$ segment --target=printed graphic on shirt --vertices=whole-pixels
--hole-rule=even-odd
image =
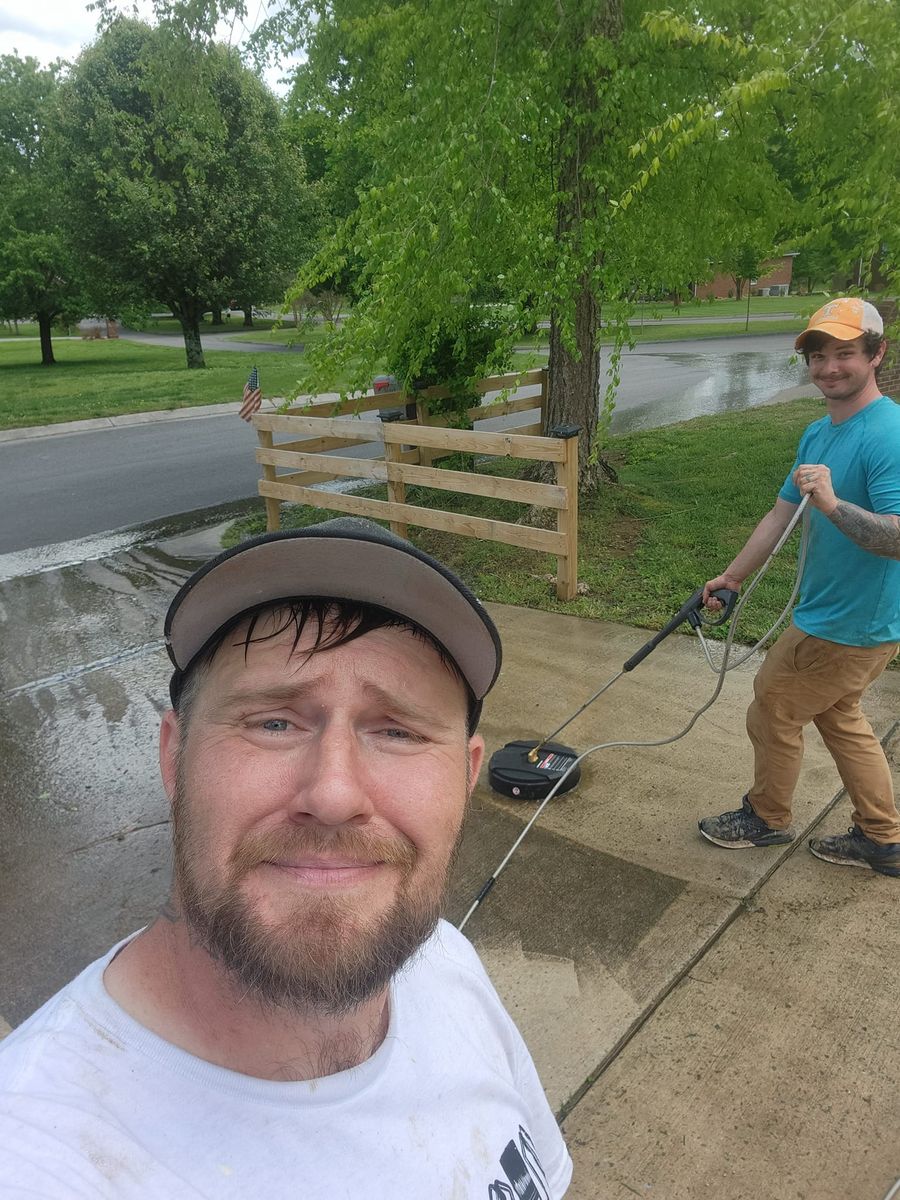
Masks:
[[[507,1181],[496,1180],[488,1187],[488,1200],[551,1200],[547,1179],[532,1139],[528,1132],[520,1125],[518,1133],[518,1142],[511,1139],[500,1156],[500,1163]]]

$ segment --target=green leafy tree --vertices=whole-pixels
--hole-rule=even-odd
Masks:
[[[654,128],[666,155],[676,159],[686,148],[728,140],[735,132],[768,128],[776,121],[775,146],[782,178],[788,182],[798,205],[795,233],[819,249],[833,245],[838,269],[855,259],[859,265],[855,282],[865,285],[871,266],[876,260],[892,291],[900,288],[900,161],[893,148],[900,143],[900,43],[895,0],[825,0],[821,3],[802,0],[787,12],[781,0],[758,0],[744,19],[731,22],[728,39],[741,50],[739,68],[730,84],[705,104],[670,116]],[[648,25],[654,37],[684,56],[685,69],[689,69],[687,55],[722,35],[717,27],[698,20],[690,22],[669,10],[657,14]]]
[[[199,324],[203,313],[234,297],[247,303],[283,289],[308,251],[311,209],[301,157],[285,136],[279,103],[254,73],[243,66],[236,52],[218,44],[183,44],[167,25],[153,28],[135,20],[116,18],[82,55],[61,87],[58,157],[67,181],[69,212],[97,288],[122,307],[151,299],[167,303],[182,324],[188,367],[204,366]],[[183,85],[172,86],[171,63],[178,62]]]
[[[671,292],[734,249],[754,251],[817,229],[850,232],[858,260],[869,264],[879,246],[882,270],[899,274],[900,240],[896,144],[900,144],[900,40],[896,35],[896,0],[803,0],[788,11],[781,0],[682,0],[663,11],[639,0],[471,0],[463,6],[454,0],[287,0],[276,19],[282,40],[302,42],[307,50],[306,92],[346,139],[364,137],[371,161],[358,201],[303,278],[304,286],[336,272],[355,254],[362,260],[359,303],[322,369],[355,364],[359,383],[374,363],[390,363],[415,334],[431,345],[461,307],[476,312],[486,289],[501,280],[508,342],[538,313],[551,313],[549,416],[582,425],[583,484],[597,481],[588,453],[597,449],[599,316],[617,323],[620,341],[637,279]],[[166,4],[189,22],[210,20],[210,4]],[[778,158],[788,145],[792,159],[790,172]]]
[[[499,340],[507,350],[540,313],[551,314],[549,420],[582,426],[582,485],[597,484],[596,438],[601,410],[599,339],[601,311],[625,341],[634,280],[652,278],[668,291],[701,274],[711,256],[707,232],[733,164],[758,154],[766,170],[762,133],[704,145],[702,153],[675,155],[661,187],[659,158],[649,142],[647,162],[637,162],[643,135],[660,113],[705,105],[734,73],[744,46],[723,39],[697,47],[694,70],[685,72],[675,51],[645,27],[646,5],[618,0],[575,0],[562,6],[550,0],[475,0],[462,8],[453,0],[410,0],[401,6],[381,0],[337,0],[288,5],[308,49],[304,91],[330,119],[338,152],[365,141],[370,161],[354,206],[301,278],[306,287],[357,259],[359,301],[340,338],[323,350],[321,382],[340,364],[361,385],[375,366],[405,360],[411,339],[422,339],[424,351],[458,323],[460,309],[476,316],[487,295],[497,295],[506,326]]]
[[[0,316],[10,320],[33,318],[39,325],[42,365],[53,365],[52,326],[55,318],[78,314],[84,297],[81,272],[64,225],[60,181],[47,146],[59,81],[59,67],[41,68],[35,59],[8,55],[0,56]]]
[[[847,263],[847,259],[841,253],[830,236],[817,230],[811,233],[808,240],[801,245],[793,267],[793,279],[796,290],[802,290],[809,294],[820,288],[830,289],[834,278]]]

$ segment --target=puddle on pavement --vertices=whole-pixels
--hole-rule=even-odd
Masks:
[[[781,391],[807,384],[808,376],[803,359],[792,362],[785,350],[722,353],[712,349],[706,353],[653,355],[671,362],[673,383],[677,384],[679,371],[688,370],[694,380],[687,387],[642,404],[626,402],[616,409],[612,422],[612,432],[619,434],[681,422],[699,416],[746,409],[770,403]],[[696,378],[698,371],[703,373],[700,379]]]

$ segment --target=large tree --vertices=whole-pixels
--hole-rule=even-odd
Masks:
[[[51,330],[54,319],[77,312],[82,299],[81,273],[66,230],[59,175],[48,151],[48,132],[53,123],[55,101],[59,80],[59,66],[42,68],[34,58],[0,55],[0,316],[13,320],[33,318],[39,325],[42,365],[54,365]]]
[[[895,0],[800,0],[788,9],[781,0],[678,0],[664,11],[641,0],[283,0],[272,27],[283,44],[303,43],[308,53],[307,91],[354,139],[363,136],[373,164],[359,201],[303,278],[307,285],[357,255],[363,262],[361,297],[339,348],[361,384],[375,362],[390,362],[416,336],[423,362],[446,330],[464,326],[463,311],[477,319],[478,300],[500,284],[511,337],[539,312],[552,314],[550,418],[582,425],[583,484],[596,482],[590,459],[598,417],[598,332],[600,316],[621,323],[636,287],[666,290],[703,275],[732,246],[757,239],[756,216],[744,201],[762,199],[773,235],[795,233],[772,219],[772,204],[787,212],[777,153],[787,139],[798,148],[791,182],[803,182],[806,228],[855,223],[858,243],[882,243],[882,263],[897,253],[896,156],[899,66]],[[158,9],[191,27],[237,5],[224,0],[157,0]]]
[[[770,142],[779,174],[792,193],[797,244],[815,247],[818,256],[811,273],[823,273],[833,252],[835,263],[858,260],[857,282],[865,286],[871,266],[875,261],[895,292],[900,288],[900,160],[894,148],[900,143],[900,21],[896,0],[800,0],[788,9],[782,0],[755,0],[744,19],[732,21],[726,36],[737,53],[738,68],[729,85],[704,105],[678,115],[677,124],[661,120],[654,131],[664,151],[678,157],[685,146],[727,140],[737,131],[769,128],[774,116],[777,130]],[[697,20],[689,22],[668,11],[657,14],[651,23],[652,33],[689,67],[689,54],[723,36],[719,27]]]
[[[310,0],[289,5],[307,46],[306,90],[352,139],[365,138],[371,164],[359,201],[310,267],[307,284],[356,255],[363,263],[359,303],[325,365],[332,371],[339,353],[360,384],[376,364],[403,360],[416,373],[408,342],[416,337],[422,362],[440,338],[477,320],[485,294],[501,299],[508,346],[542,313],[551,314],[549,422],[581,425],[582,485],[597,483],[596,436],[600,409],[600,313],[627,336],[624,321],[637,280],[670,289],[702,274],[716,251],[708,236],[725,186],[746,159],[759,160],[758,177],[768,169],[762,130],[675,156],[663,185],[657,156],[636,164],[634,149],[661,115],[706,104],[735,72],[739,53],[726,39],[697,47],[692,70],[684,70],[676,49],[644,27],[647,6],[638,0],[469,0],[408,0],[402,6],[386,0]],[[730,211],[732,231],[741,214]],[[640,188],[623,196],[636,178]]]
[[[204,366],[199,324],[204,311],[231,298],[259,300],[283,290],[305,253],[310,233],[309,204],[301,156],[284,136],[282,115],[276,98],[253,72],[242,65],[237,52],[219,44],[180,43],[166,25],[156,27],[117,17],[80,57],[61,88],[58,157],[67,181],[69,213],[94,278],[112,303],[128,304],[150,299],[167,303],[181,323],[189,368]],[[178,62],[182,86],[172,84],[171,63]]]

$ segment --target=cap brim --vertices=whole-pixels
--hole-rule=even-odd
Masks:
[[[166,617],[165,632],[169,656],[182,673],[220,630],[241,614],[266,603],[302,597],[331,597],[377,605],[412,621],[433,635],[453,658],[479,702],[498,676],[501,658],[499,635],[477,598],[436,560],[381,529],[341,532],[319,527],[268,535],[243,543],[213,560],[189,579],[175,598]]]
[[[808,336],[815,333],[822,333],[844,341],[853,340],[861,336],[865,331],[858,328],[841,323],[827,321],[805,330],[797,337],[794,345],[796,350],[802,350]]]

